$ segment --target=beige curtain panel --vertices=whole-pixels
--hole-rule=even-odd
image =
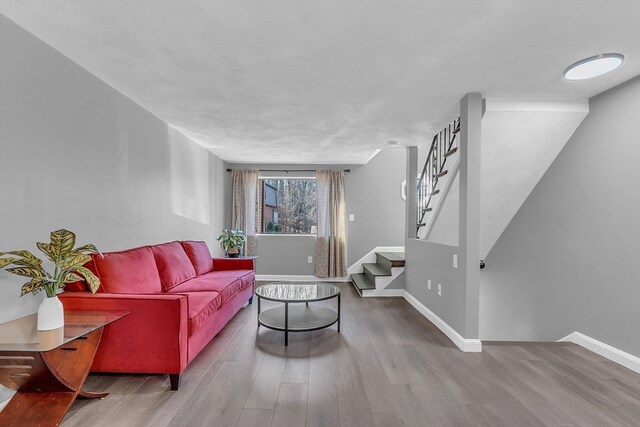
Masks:
[[[233,170],[231,175],[232,183],[232,202],[231,225],[232,229],[241,229],[245,234],[247,239],[244,250],[245,255],[255,255],[256,227],[256,215],[258,180],[258,170]]]
[[[317,194],[317,206],[318,220],[316,248],[315,276],[322,278],[333,277],[346,277],[346,217],[344,175],[344,171],[328,170],[320,170],[316,172]]]

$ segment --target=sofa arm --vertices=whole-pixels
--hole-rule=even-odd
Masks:
[[[129,311],[130,314],[106,326],[91,370],[97,372],[162,373],[179,374],[187,367],[188,315],[188,301],[186,295],[172,294],[155,294],[149,295],[76,292],[64,292],[59,296],[66,310]]]
[[[238,270],[255,270],[255,257],[250,257],[248,258],[213,258],[213,262],[214,266],[213,271]]]

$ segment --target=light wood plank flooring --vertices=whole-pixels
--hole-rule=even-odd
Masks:
[[[482,353],[462,353],[436,328],[401,298],[360,299],[346,282],[342,287],[342,332],[338,334],[335,327],[314,332],[291,334],[289,347],[285,349],[283,333],[256,327],[256,304],[241,310],[186,370],[180,391],[170,392],[168,376],[92,374],[87,382],[87,389],[111,392],[104,400],[77,400],[65,419],[63,426],[279,426],[335,427],[351,426],[640,426],[640,376],[574,344],[504,343],[484,344]],[[320,303],[331,306],[335,300]]]

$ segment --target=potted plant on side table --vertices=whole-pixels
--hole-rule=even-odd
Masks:
[[[242,230],[236,229],[225,229],[222,233],[217,239],[220,243],[221,247],[229,258],[236,258],[240,256],[240,251],[246,240],[246,238]]]
[[[94,245],[88,244],[74,249],[76,237],[74,233],[64,229],[50,232],[50,243],[37,242],[36,245],[54,265],[54,271],[52,275],[44,269],[42,265],[43,261],[27,250],[20,250],[5,252],[0,252],[0,269],[13,265],[13,268],[5,268],[9,272],[32,279],[21,287],[21,296],[31,293],[36,294],[44,289],[47,296],[39,307],[37,326],[38,330],[51,330],[64,326],[64,313],[62,304],[57,296],[59,290],[63,289],[65,284],[85,280],[94,294],[100,286],[100,279],[84,266],[91,258],[90,253],[99,253]]]

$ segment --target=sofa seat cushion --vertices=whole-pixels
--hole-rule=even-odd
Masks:
[[[213,271],[202,276],[205,277],[231,277],[241,280],[241,289],[249,285],[254,283],[255,279],[255,270],[225,270],[215,271]]]
[[[253,276],[253,271],[249,270],[244,270],[245,274],[241,274],[242,271],[229,271],[211,272],[185,282],[170,290],[171,293],[200,292],[215,291],[219,293],[224,304],[235,296],[241,290],[252,283],[248,278]]]
[[[207,245],[205,241],[183,241],[181,243],[197,274],[199,276],[213,270],[213,260]]]
[[[176,241],[157,245],[151,247],[157,266],[163,289],[165,292],[183,282],[196,276],[196,272],[191,262],[180,243]]]
[[[94,254],[93,259],[95,267],[101,282],[100,291],[109,293],[132,294],[157,294],[162,292],[161,283],[153,253],[150,247],[147,246],[124,251],[99,254]]]
[[[211,316],[222,306],[222,300],[220,294],[214,291],[207,291],[205,292],[181,292],[180,295],[186,295],[188,300],[188,336],[191,336],[200,329],[200,328],[207,320]]]

